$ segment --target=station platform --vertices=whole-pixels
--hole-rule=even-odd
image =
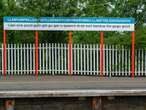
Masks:
[[[37,81],[35,76],[7,76],[6,80],[3,79],[3,76],[1,76],[0,81],[0,98],[14,98],[33,97],[85,97],[104,96],[145,96],[146,94],[146,78],[144,77],[138,77],[133,79],[129,77],[109,77],[111,78],[103,77],[101,78],[93,76],[49,76],[43,75],[45,76],[39,76]]]

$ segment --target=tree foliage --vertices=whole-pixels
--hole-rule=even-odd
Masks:
[[[146,46],[145,42],[146,40],[146,30],[144,25],[146,17],[146,1],[144,0],[0,0],[0,8],[1,6],[0,15],[0,35],[3,36],[3,19],[2,21],[3,16],[33,16],[37,17],[44,16],[57,17],[55,16],[75,17],[73,16],[82,17],[132,17],[136,19],[136,47],[141,48],[145,48]],[[131,42],[131,33],[129,32],[105,32],[105,41],[103,41],[107,44],[112,44],[125,45],[130,48]],[[7,42],[10,43],[33,43],[34,41],[34,32],[30,31],[9,31],[7,36]],[[99,32],[73,32],[73,42],[76,43],[99,43],[100,38],[99,37]],[[67,42],[68,38],[68,32],[57,32],[53,31],[55,32],[39,32],[39,38],[40,42]],[[0,39],[1,43],[2,41],[2,36]]]

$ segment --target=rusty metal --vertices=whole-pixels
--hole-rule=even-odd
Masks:
[[[6,100],[5,103],[5,110],[14,110],[15,102],[15,100]]]
[[[93,97],[92,102],[92,110],[102,110],[102,98],[100,97]]]

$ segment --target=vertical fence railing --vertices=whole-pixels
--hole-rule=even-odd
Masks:
[[[7,74],[10,75],[25,74],[23,75],[28,74],[34,74],[35,72],[35,57],[34,53],[35,55],[34,51],[35,53],[35,48],[33,44],[7,44]],[[3,55],[2,57],[2,62],[3,60]],[[2,49],[1,47],[0,52]]]
[[[100,73],[100,69],[99,71],[100,65],[99,66],[100,59],[100,53],[99,55],[100,50],[98,45],[94,44],[90,45],[92,44],[89,45],[85,44],[74,44],[73,47],[73,74],[76,75],[98,75],[99,77]]]
[[[68,54],[69,48],[68,44],[61,44],[47,43],[45,44],[39,44],[38,55],[39,55],[38,66],[38,74],[43,75],[45,74],[50,75],[69,75],[68,70]],[[6,69],[7,75],[35,75],[35,44],[7,44],[7,71]],[[93,75],[100,76],[100,45],[96,44],[73,44],[72,47],[72,74],[75,75]],[[123,46],[120,47],[115,45],[104,45],[103,48],[103,76],[115,77],[124,76],[131,76],[131,50],[126,48]],[[142,49],[139,49],[135,50],[135,76],[146,76],[146,50]],[[3,43],[0,47],[0,70],[1,76],[4,72],[3,67],[4,58],[3,53]]]
[[[53,75],[57,74],[59,75],[64,74],[68,74],[68,65],[67,67],[68,61],[67,63],[68,59],[68,44],[56,44],[50,43],[52,44],[40,44],[39,47],[39,74],[51,74]]]

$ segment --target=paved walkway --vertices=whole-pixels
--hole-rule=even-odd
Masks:
[[[5,81],[2,77],[0,80],[0,96],[1,98],[8,97],[61,97],[80,96],[101,96],[124,95],[146,95],[146,78],[134,78],[136,79],[128,78],[122,78],[124,77],[118,78],[101,78],[85,76],[40,76],[38,81],[35,78],[35,76],[8,76],[10,77],[6,80]]]

